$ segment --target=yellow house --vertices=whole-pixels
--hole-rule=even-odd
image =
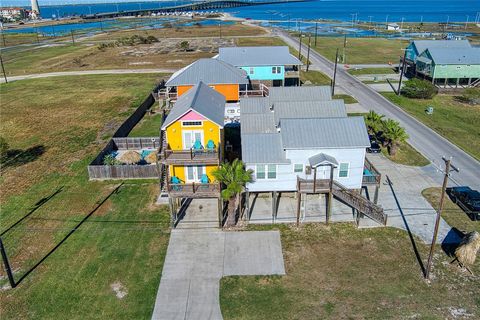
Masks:
[[[166,83],[167,91],[170,95],[175,92],[178,99],[184,94],[200,81],[201,81],[223,95],[228,102],[234,102],[239,101],[240,93],[241,88],[246,89],[249,81],[246,71],[237,68],[223,61],[212,58],[206,58],[198,60],[174,73]]]
[[[169,182],[190,184],[195,183],[213,183],[214,179],[211,173],[221,162],[223,154],[222,148],[223,140],[223,131],[225,107],[225,97],[204,83],[200,82],[184,94],[180,96],[169,113],[161,128],[165,137],[166,145],[161,155],[161,161],[168,166]]]

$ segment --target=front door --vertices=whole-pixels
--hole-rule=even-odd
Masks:
[[[185,169],[185,177],[186,183],[199,182],[200,182],[202,177],[205,173],[205,167],[203,166],[186,166]]]
[[[183,147],[186,151],[187,150],[193,147],[193,146],[197,140],[201,142],[202,146],[203,144],[203,131],[199,130],[183,130]]]

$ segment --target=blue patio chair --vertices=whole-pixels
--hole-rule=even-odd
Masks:
[[[204,148],[201,143],[200,140],[196,140],[192,147],[194,155],[195,154],[196,156],[196,154],[200,154],[202,152],[200,151],[204,149]]]
[[[175,191],[180,191],[182,187],[180,186],[181,182],[181,181],[178,177],[174,176],[171,177],[171,182],[174,186],[171,188]]]
[[[214,140],[209,140],[207,143],[206,147],[207,151],[213,152],[215,151],[215,147],[216,147],[214,142],[212,141]]]
[[[209,179],[207,175],[205,174],[204,173],[201,177],[200,182],[203,184],[207,184],[209,183]]]

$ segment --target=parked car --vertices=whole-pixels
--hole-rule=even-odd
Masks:
[[[476,221],[480,221],[480,194],[477,190],[473,190],[467,186],[461,186],[455,187],[447,188],[447,193],[453,202],[457,204],[472,220]]]
[[[375,140],[370,140],[370,147],[367,148],[367,152],[370,153],[380,153],[381,151],[381,149],[379,143]]]

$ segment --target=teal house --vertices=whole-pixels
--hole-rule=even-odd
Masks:
[[[406,49],[406,60],[411,63],[415,63],[418,56],[422,54],[426,49],[431,48],[460,48],[458,49],[472,48],[468,40],[413,40]]]
[[[268,86],[284,86],[299,85],[300,71],[301,61],[291,54],[287,46],[272,46],[268,47],[230,47],[220,48],[219,53],[216,58],[246,71],[249,78],[252,83],[262,83]]]
[[[428,79],[438,86],[449,87],[456,87],[463,86],[470,87],[480,85],[480,48],[447,48],[433,47],[427,49],[418,56],[416,60],[416,66],[415,70],[416,74]]]

